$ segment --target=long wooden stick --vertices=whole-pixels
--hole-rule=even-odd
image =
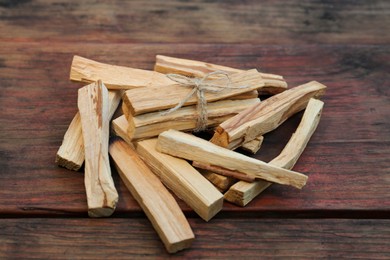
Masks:
[[[242,70],[233,68],[199,61],[177,58],[160,55],[157,55],[154,70],[163,73],[175,73],[185,75],[191,77],[203,77],[207,74],[211,72],[219,70],[224,71],[230,73],[238,73],[244,71]],[[274,94],[279,93],[287,89],[287,84],[283,77],[279,75],[263,73],[260,72],[264,82],[265,87],[260,89],[262,94]]]
[[[307,178],[305,175],[270,165],[261,161],[218,146],[200,138],[181,132],[174,130],[168,130],[159,135],[156,148],[158,151],[182,158],[207,164],[216,165],[231,170],[235,170],[257,178],[263,179],[281,184],[293,186],[297,188],[301,188],[305,185]]]
[[[323,102],[315,99],[311,99],[308,104],[300,123],[298,127],[281,153],[269,163],[273,165],[288,169],[292,169],[302,153],[318,125],[323,107]],[[254,198],[272,184],[269,182],[260,180],[255,182],[251,183],[241,181],[231,186],[224,196],[226,200],[231,202],[240,206],[245,206]]]
[[[165,246],[168,252],[173,253],[186,248],[190,247],[194,239],[194,235],[188,222],[179,206],[173,197],[157,177],[151,171],[134,150],[122,140],[118,139],[112,142],[109,149],[110,154],[114,161],[119,174],[126,186],[142,208],[154,227]]]
[[[69,126],[64,136],[62,144],[59,149],[56,155],[55,163],[60,166],[64,167],[71,170],[78,171],[81,167],[83,163],[85,158],[84,151],[84,143],[82,135],[82,129],[80,120],[80,116],[79,112],[77,112]],[[109,99],[109,120],[115,112],[120,102],[123,92],[119,90],[110,90],[108,95]]]
[[[197,111],[195,106],[186,106],[166,115],[163,115],[159,112],[148,113],[136,116],[128,116],[128,135],[130,139],[142,139],[154,137],[166,130],[172,129],[181,130],[186,130],[190,131],[196,128]],[[243,100],[223,100],[209,103],[207,107],[208,117],[207,126],[212,127],[219,124],[249,107],[254,105],[260,103],[260,99],[256,98],[255,99]]]
[[[177,83],[175,84],[160,86],[150,86],[146,88],[139,88],[127,90],[123,97],[123,101],[132,115],[139,115],[144,113],[157,111],[174,107],[184,99],[192,89],[191,87],[187,87]],[[233,74],[230,77],[230,86],[234,88],[227,88],[222,91],[214,92],[204,92],[205,99],[209,102],[228,98],[243,93],[264,87],[264,83],[261,76],[256,69]],[[212,80],[212,84],[224,86],[229,84],[226,78]],[[184,103],[184,106],[192,105],[197,103],[197,98],[195,94],[188,101]]]
[[[102,217],[109,216],[114,212],[118,199],[118,194],[115,188],[111,173],[108,154],[109,124],[109,106],[108,91],[101,81],[86,86],[78,90],[78,104],[80,115],[84,143],[85,161],[85,175],[84,179],[87,197],[88,207],[88,214],[92,217]]]
[[[259,104],[249,108],[241,112],[235,116],[227,120],[218,126],[211,140],[211,142],[223,147],[229,148],[254,139],[257,137],[277,128],[280,125],[292,115],[304,109],[309,101],[312,97],[318,98],[325,92],[326,86],[323,85],[315,81],[313,81],[303,85],[290,89],[269,98]]]
[[[173,84],[175,83],[163,74],[153,71],[130,68],[122,66],[111,65],[99,62],[78,56],[74,56],[71,67],[70,76],[70,80],[88,84],[101,79],[109,89],[128,89],[152,86],[158,87]]]
[[[162,181],[165,185],[184,201],[201,217],[206,221],[208,221],[218,213],[222,209],[223,201],[223,195],[206,179],[185,160],[158,152],[155,148],[157,142],[157,138],[141,141],[136,144],[136,149],[138,153],[152,170]]]

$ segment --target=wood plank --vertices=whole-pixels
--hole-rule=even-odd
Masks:
[[[225,259],[234,258],[256,259],[260,258],[335,259],[388,259],[390,255],[390,219],[369,219],[365,220],[347,219],[268,219],[248,218],[230,219],[218,218],[209,223],[205,223],[200,219],[189,219],[190,223],[194,230],[197,238],[194,243],[192,248],[176,253],[174,257],[186,259],[199,258],[209,259],[221,258]],[[26,259],[31,257],[49,259],[75,259],[86,258],[91,259],[114,258],[119,259],[168,258],[172,256],[167,253],[147,219],[143,218],[113,218],[94,220],[78,218],[65,219],[31,218],[22,219],[2,219],[0,226],[2,233],[0,237],[0,259]],[[89,234],[98,234],[93,237]]]
[[[149,219],[165,246],[165,247],[170,254],[184,249],[190,247],[194,239],[194,235],[184,215],[175,200],[157,177],[153,173],[134,150],[122,140],[116,139],[110,145],[109,152],[114,161],[121,178],[131,193],[136,199]]]
[[[111,175],[111,171],[108,154],[109,128],[109,104],[108,91],[102,82],[99,81],[78,89],[78,105],[84,143],[85,164],[84,179],[88,205],[88,215],[91,217],[106,217],[112,215],[116,207],[118,200],[118,195]]]
[[[321,115],[324,103],[322,101],[314,99],[310,99],[300,123],[281,153],[270,162],[270,164],[288,169],[292,169],[294,165],[295,165],[317,127],[320,120]],[[264,181],[260,181],[253,183],[249,183],[240,181],[232,186],[224,195],[225,199],[238,205],[242,206],[246,205],[259,194],[270,186],[271,183]]]
[[[165,44],[149,45],[147,49],[143,44],[68,43],[62,42],[47,44],[22,42],[0,42],[0,103],[3,108],[0,113],[0,210],[3,216],[11,215],[40,216],[86,216],[87,211],[83,175],[70,172],[55,165],[53,159],[71,120],[77,112],[77,89],[81,86],[69,82],[68,75],[74,53],[108,63],[152,70],[156,53],[173,56],[186,57],[239,68],[259,67],[264,71],[283,75],[292,86],[316,79],[329,87],[323,99],[326,104],[318,129],[293,170],[309,175],[310,180],[301,192],[275,184],[243,209],[226,202],[221,214],[247,214],[252,217],[262,215],[284,216],[289,212],[300,212],[299,215],[309,216],[345,217],[383,215],[385,211],[390,209],[388,188],[390,184],[387,174],[389,167],[390,150],[389,91],[387,81],[389,50],[386,46],[342,45],[269,46],[240,44],[228,45]],[[297,114],[275,130],[267,134],[261,149],[254,157],[268,162],[279,154],[300,121],[301,114]],[[140,215],[141,209],[113,170],[113,177],[120,199],[114,216],[127,216]],[[179,204],[186,213],[194,215],[185,203]],[[335,184],[336,179],[347,185]],[[22,68],[27,73],[19,73]],[[346,125],[345,118],[349,119]]]
[[[158,139],[150,139],[142,141],[136,143],[136,150],[145,162],[170,190],[172,190],[177,196],[183,200],[201,217],[206,221],[208,221],[218,213],[222,208],[223,200],[223,196],[216,188],[185,160],[177,158],[158,152],[155,148]]]
[[[186,98],[193,88],[193,86],[187,86],[176,83],[172,85],[156,86],[151,85],[146,88],[142,88],[130,89],[126,91],[123,97],[123,101],[130,113],[135,116],[146,113],[172,108],[179,104],[182,100]],[[204,91],[204,96],[207,102],[210,102],[229,98],[252,90],[256,90],[264,87],[264,83],[262,80],[261,76],[255,68],[254,69],[234,74],[229,76],[229,80],[225,78],[211,80],[207,83],[224,87],[230,84],[230,88],[227,87],[221,91]],[[185,106],[193,105],[197,103],[197,96],[193,95],[182,105]]]
[[[389,31],[389,16],[390,4],[387,0],[361,1],[350,0],[327,2],[304,0],[283,2],[265,1],[260,4],[254,0],[239,2],[210,1],[196,2],[171,1],[162,3],[156,0],[150,1],[146,4],[142,1],[122,2],[114,5],[108,2],[78,1],[73,0],[64,2],[28,1],[3,1],[1,5],[1,14],[2,20],[0,41],[28,41],[66,42],[131,43],[242,43],[273,46],[277,45],[320,44],[388,44],[390,40],[389,35],[383,32]],[[102,49],[102,55],[113,55],[106,49]],[[249,54],[245,61],[255,58]],[[171,52],[177,52],[174,47]],[[125,47],[120,48],[127,51]]]
[[[306,184],[307,176],[299,173],[282,169],[282,168],[271,166],[259,160],[254,159],[238,153],[218,146],[200,138],[175,130],[168,130],[159,135],[156,149],[161,152],[166,153],[181,158],[198,162],[222,167],[231,170],[238,171],[253,177],[263,179],[281,184],[288,185],[301,189]]]

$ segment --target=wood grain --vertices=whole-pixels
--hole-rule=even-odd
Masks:
[[[190,219],[190,223],[194,230],[196,238],[191,249],[182,251],[172,257],[183,259],[204,259],[215,258],[227,259],[245,257],[250,259],[267,258],[287,258],[310,259],[318,258],[335,259],[339,258],[388,259],[390,255],[390,220],[309,219],[258,219],[239,218],[235,219],[215,219],[209,224],[200,219]],[[69,259],[90,258],[108,259],[112,258],[119,259],[142,259],[146,258],[165,259],[169,257],[155,232],[146,218],[116,218],[93,220],[80,218],[70,219],[56,219],[34,218],[32,219],[2,219],[0,226],[2,233],[0,237],[0,259],[25,259],[35,255],[44,258]],[[89,234],[100,234],[93,237]]]
[[[250,0],[244,2],[236,1],[193,1],[189,2],[177,0],[166,2],[155,0],[146,2],[138,0],[129,2],[117,1],[110,2],[82,1],[53,1],[3,0],[0,5],[1,27],[0,41],[18,41],[55,42],[154,43],[243,43],[277,45],[294,44],[357,44],[389,44],[390,36],[386,32],[390,31],[389,22],[390,4],[387,0],[361,1],[348,0],[342,1],[283,1],[277,2],[269,0],[261,2]]]

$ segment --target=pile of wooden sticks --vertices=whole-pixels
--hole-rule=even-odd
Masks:
[[[143,70],[106,64],[75,56],[71,65],[70,80],[85,84],[78,92],[78,112],[70,124],[56,158],[56,163],[71,170],[79,170],[84,163],[85,183],[89,217],[108,217],[114,212],[119,197],[111,175],[109,153],[121,178],[147,215],[163,242],[168,252],[172,253],[190,246],[195,236],[184,215],[168,188],[191,207],[202,218],[207,222],[222,209],[223,199],[243,207],[273,183],[292,186],[300,189],[306,184],[307,176],[291,170],[306,146],[318,124],[324,103],[317,99],[324,94],[326,86],[314,81],[289,89],[283,77],[278,75],[261,73],[255,69],[243,70],[202,62],[157,55],[154,71]],[[234,151],[238,147],[254,153],[260,149],[264,134],[274,130],[290,117],[305,109],[301,122],[282,152],[270,162],[266,163]],[[199,118],[199,98],[207,104],[207,119],[204,126],[215,131],[210,141],[195,136],[190,133],[196,128]],[[123,115],[111,120],[121,101]],[[218,91],[204,91],[201,85],[218,86]],[[271,96],[263,101],[258,98],[262,93]],[[184,83],[173,80],[172,74],[183,79]],[[116,137],[110,138],[110,122]],[[190,91],[199,95],[187,96]]]

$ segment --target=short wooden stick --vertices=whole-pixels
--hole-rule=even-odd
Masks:
[[[111,173],[108,154],[109,124],[109,106],[108,91],[101,81],[86,86],[78,90],[78,105],[79,109],[84,143],[85,163],[84,179],[87,197],[88,207],[88,214],[92,217],[103,217],[110,216],[115,210],[118,199],[118,194],[115,188]]]
[[[64,136],[62,144],[57,152],[55,161],[58,166],[64,167],[71,170],[78,171],[81,167],[83,163],[85,158],[84,151],[84,143],[82,135],[82,129],[80,120],[80,116],[79,112],[77,112],[69,126]],[[109,97],[109,117],[110,119],[115,112],[120,102],[123,92],[116,90],[110,90],[108,95]]]

